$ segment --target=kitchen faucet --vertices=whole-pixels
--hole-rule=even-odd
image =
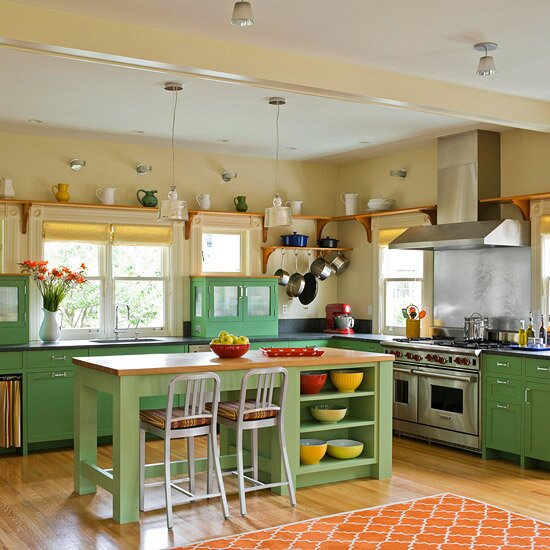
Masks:
[[[119,334],[128,332],[128,328],[119,328],[119,311],[121,307],[126,308],[128,325],[130,318],[130,306],[125,303],[123,304],[116,304],[115,309],[115,325],[114,332],[117,339]]]

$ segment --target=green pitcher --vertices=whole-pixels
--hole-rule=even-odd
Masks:
[[[234,202],[236,209],[236,211],[241,212],[245,212],[248,210],[248,206],[246,202],[246,196],[236,196],[238,197],[234,197]]]
[[[136,194],[138,201],[145,207],[156,207],[158,204],[158,200],[155,194],[159,191],[153,190],[148,191],[143,189],[139,189]],[[140,197],[140,193],[143,193],[143,196]]]

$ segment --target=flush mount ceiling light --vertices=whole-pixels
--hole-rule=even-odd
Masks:
[[[80,171],[85,165],[86,167],[86,161],[81,159],[77,159],[75,158],[70,161],[70,168],[74,171]]]
[[[493,57],[487,54],[490,51],[496,50],[498,46],[495,42],[483,42],[474,45],[474,49],[477,51],[484,52],[484,55],[480,58],[476,74],[480,76],[492,76],[497,72]]]
[[[253,17],[252,8],[250,2],[246,1],[237,1],[234,6],[231,22],[232,25],[240,27],[245,27],[252,26],[255,22]]]
[[[136,165],[136,171],[138,175],[145,175],[151,172],[152,170],[152,165],[148,164],[141,163]]]
[[[272,97],[268,99],[268,103],[276,107],[276,162],[275,185],[275,195],[273,201],[273,206],[265,209],[265,216],[264,227],[271,227],[288,226],[292,225],[292,217],[290,208],[282,206],[282,200],[278,193],[279,167],[279,156],[280,146],[279,125],[280,107],[286,104],[286,99],[279,97]]]
[[[224,170],[221,175],[224,182],[230,182],[232,179],[237,178],[237,172],[233,171]]]
[[[175,184],[175,131],[176,117],[178,98],[178,92],[182,90],[184,86],[179,82],[166,82],[163,88],[173,94],[173,108],[172,117],[171,140],[172,172],[172,184],[168,195],[168,199],[160,201],[158,215],[159,220],[166,221],[183,221],[188,220],[188,211],[186,201],[179,200]]]

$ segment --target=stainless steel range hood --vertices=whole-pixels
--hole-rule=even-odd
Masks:
[[[478,203],[482,199],[500,196],[500,133],[477,130],[438,139],[438,167],[437,210],[438,224],[434,226],[421,226],[408,229],[388,245],[392,249],[441,250],[458,249],[472,249],[490,247],[530,247],[530,222],[521,220],[510,219],[500,220],[500,205]]]

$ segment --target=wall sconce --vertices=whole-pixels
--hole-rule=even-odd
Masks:
[[[75,158],[70,161],[70,168],[74,171],[80,171],[85,165],[86,167],[86,161],[81,159],[80,159]]]
[[[237,172],[225,170],[226,171],[223,171],[221,175],[224,182],[230,182],[232,179],[237,178]]]
[[[136,171],[138,175],[146,175],[150,172],[152,171],[152,166],[153,165],[140,163],[136,165]]]
[[[405,169],[399,169],[395,170],[390,170],[390,176],[394,177],[405,178],[407,177],[407,170]]]

